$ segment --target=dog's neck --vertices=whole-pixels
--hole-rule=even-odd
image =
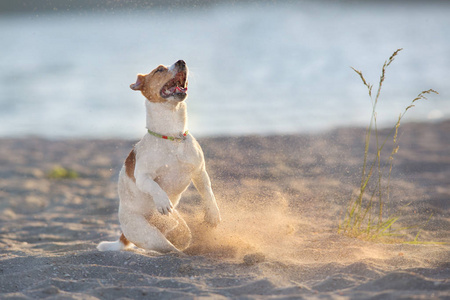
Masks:
[[[184,102],[173,103],[168,101],[163,103],[156,103],[146,100],[146,121],[147,129],[156,133],[164,135],[173,136],[178,136],[183,133],[187,130],[187,114],[186,103]]]

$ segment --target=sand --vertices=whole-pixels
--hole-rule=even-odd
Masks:
[[[399,226],[424,225],[432,212],[432,218],[422,229],[418,240],[445,243],[430,244],[383,243],[351,238],[336,232],[349,197],[358,185],[363,153],[364,129],[345,128],[314,135],[224,137],[200,139],[216,196],[222,212],[223,222],[215,229],[202,227],[198,193],[191,187],[186,191],[179,208],[194,232],[194,241],[185,256],[148,253],[136,249],[120,252],[98,252],[95,247],[100,240],[117,240],[120,230],[117,217],[118,201],[116,182],[121,165],[134,141],[114,140],[49,140],[37,138],[0,139],[0,299],[208,299],[450,299],[450,120],[438,123],[405,124],[401,130],[399,152],[396,158],[392,179],[390,211],[400,213]],[[74,170],[80,175],[75,179],[49,179],[48,172],[57,165]],[[418,228],[406,230],[406,239],[413,240]]]

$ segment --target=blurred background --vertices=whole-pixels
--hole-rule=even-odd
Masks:
[[[137,73],[147,73],[160,64],[169,65],[184,58],[190,69],[188,106],[190,131],[197,137],[208,136],[258,134],[282,134],[318,132],[339,126],[366,126],[370,120],[371,104],[366,88],[351,67],[361,70],[368,81],[377,87],[382,65],[397,48],[404,48],[387,71],[378,111],[378,119],[382,126],[394,125],[398,116],[420,91],[433,88],[441,94],[418,102],[415,109],[409,111],[405,121],[439,121],[450,117],[450,3],[446,1],[193,1],[73,0],[0,0],[0,137],[40,136],[50,138],[116,138],[139,139],[145,132],[144,97],[128,88],[135,81]]]

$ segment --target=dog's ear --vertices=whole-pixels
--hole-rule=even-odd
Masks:
[[[136,82],[130,85],[130,88],[133,90],[142,90],[145,80],[145,76],[141,74],[138,74]]]

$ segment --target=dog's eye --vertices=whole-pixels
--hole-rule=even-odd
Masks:
[[[157,67],[159,68],[155,71],[157,72],[161,72],[165,70],[165,69],[162,65],[161,67]]]

